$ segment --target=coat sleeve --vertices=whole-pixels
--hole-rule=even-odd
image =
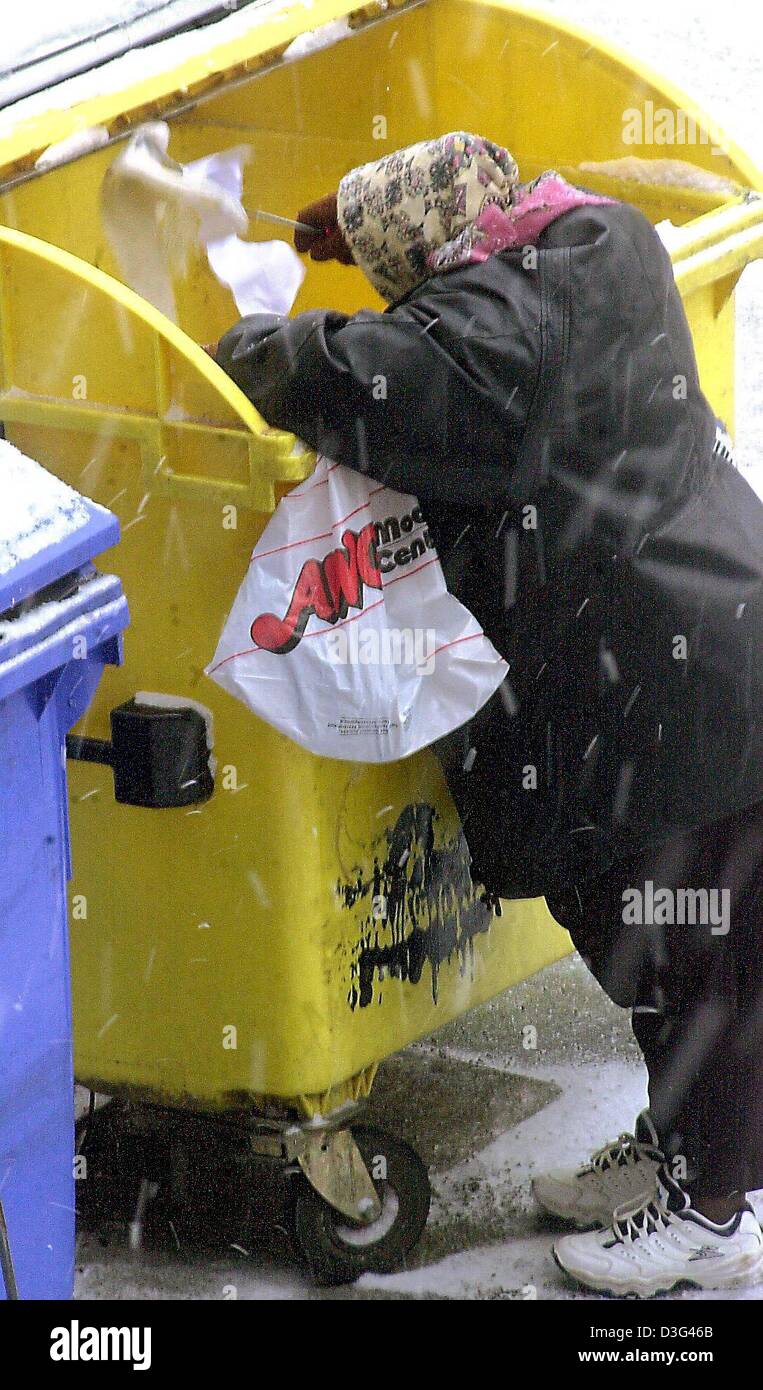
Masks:
[[[253,315],[243,319],[220,340],[216,359],[271,425],[291,432],[328,457],[363,472],[397,490],[436,500],[482,507],[505,496],[507,465],[498,458],[484,458],[471,416],[462,406],[469,379],[438,338],[437,298],[431,295],[426,304],[409,302],[385,313],[363,310],[350,317],[335,311],[308,311],[291,318],[273,315]],[[466,436],[471,425],[472,444]]]

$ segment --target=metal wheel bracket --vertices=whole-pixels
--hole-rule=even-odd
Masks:
[[[253,1153],[283,1159],[286,1163],[298,1162],[303,1151],[317,1138],[322,1139],[325,1135],[344,1128],[358,1120],[365,1108],[365,1103],[352,1101],[344,1104],[327,1117],[317,1116],[312,1119],[299,1122],[275,1118],[269,1119],[259,1118],[250,1133],[250,1146]]]
[[[330,1132],[302,1133],[304,1142],[296,1157],[300,1167],[313,1188],[335,1209],[348,1218],[363,1225],[370,1225],[381,1216],[382,1205],[362,1156],[350,1130],[345,1128]]]

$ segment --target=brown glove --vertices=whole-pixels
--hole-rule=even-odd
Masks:
[[[308,205],[297,213],[297,220],[308,223],[315,228],[314,232],[295,229],[294,244],[297,252],[308,253],[314,261],[336,260],[343,264],[354,264],[353,255],[342,234],[337,222],[337,197],[334,193]]]

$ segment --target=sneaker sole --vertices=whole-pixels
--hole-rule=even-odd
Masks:
[[[749,1261],[743,1269],[738,1268],[721,1279],[711,1277],[710,1281],[684,1275],[678,1276],[671,1281],[665,1282],[665,1277],[651,1284],[623,1283],[617,1286],[606,1282],[597,1282],[592,1278],[584,1277],[564,1266],[556,1251],[552,1249],[553,1258],[561,1271],[579,1287],[611,1297],[650,1299],[684,1288],[708,1291],[733,1289],[763,1281],[763,1251]]]

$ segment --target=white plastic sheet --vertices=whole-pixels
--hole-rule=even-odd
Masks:
[[[104,179],[101,200],[102,222],[126,282],[174,322],[177,318],[174,282],[188,272],[191,252],[204,247],[212,273],[232,292],[239,314],[266,312],[287,314],[291,309],[306,271],[294,248],[284,241],[250,242],[241,239],[250,222],[242,203],[243,169],[250,152],[248,146],[237,146],[184,165],[168,156],[169,128],[165,122],[151,122],[139,127],[124,150],[115,158]]]
[[[202,223],[201,235],[206,244],[208,262],[217,279],[231,290],[239,313],[243,315],[259,312],[281,314],[289,314],[305,275],[305,268],[296,251],[285,241],[247,242],[234,234],[207,239],[206,228]],[[218,185],[226,194],[240,203],[242,197],[243,167],[248,152],[240,147],[204,158],[184,167],[188,173],[204,182]]]

